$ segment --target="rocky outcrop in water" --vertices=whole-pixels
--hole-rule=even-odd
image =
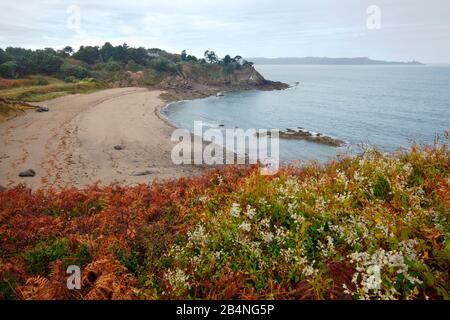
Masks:
[[[296,130],[290,129],[285,130],[287,131],[279,131],[279,137],[280,139],[303,140],[319,144],[335,147],[339,147],[345,145],[345,141],[327,136],[325,136],[319,133],[318,134],[314,134],[308,131],[300,129]],[[257,133],[257,137],[262,136],[269,134],[270,136],[270,132],[263,134]]]

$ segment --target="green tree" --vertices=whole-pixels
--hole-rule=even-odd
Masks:
[[[226,55],[222,60],[222,64],[226,66],[230,65],[233,61],[230,55]]]
[[[233,60],[235,60],[233,61],[239,64],[242,64],[242,60],[243,60],[242,56],[238,55],[236,56],[235,56]]]
[[[195,62],[199,61],[198,60],[195,56],[191,55],[189,55],[186,57],[186,61]]]
[[[218,62],[218,58],[215,52],[207,50],[204,54],[205,58],[205,60],[209,63],[214,64]]]
[[[60,68],[63,63],[63,59],[57,55],[56,51],[52,49],[46,49],[42,50],[37,50],[32,54],[31,59],[34,66],[34,70],[38,73],[46,74],[48,75],[55,74]]]
[[[1,64],[0,67],[0,76],[4,78],[16,78],[18,74],[17,73],[17,68],[18,70],[17,64],[13,61],[8,61],[6,62]]]
[[[128,45],[125,42],[123,45],[115,47],[114,50],[113,59],[120,62],[127,63],[129,59]]]
[[[181,54],[181,59],[182,61],[186,61],[187,59],[187,55],[186,50],[183,50]]]
[[[131,48],[127,49],[127,59],[130,60],[134,60],[137,64],[142,65],[144,66],[148,64],[149,60],[149,56],[147,51],[144,47],[141,47],[137,48]]]
[[[14,59],[9,55],[2,49],[0,47],[0,64],[2,64],[8,61],[10,61]]]
[[[100,53],[103,61],[110,61],[114,56],[115,50],[114,46],[112,46],[110,42],[106,42],[102,47],[100,50]]]
[[[101,59],[100,55],[99,48],[98,46],[92,47],[94,46],[81,46],[79,50],[73,56],[74,58],[84,62],[88,64],[93,64],[100,61]]]
[[[72,47],[68,46],[67,46],[62,49],[57,51],[57,55],[60,57],[65,58],[70,57],[73,53],[74,51]]]
[[[68,55],[72,55],[74,53],[74,49],[70,46],[67,46],[63,48],[62,51],[68,54]]]
[[[17,66],[16,72],[18,77],[23,76],[30,74],[35,74],[38,72],[36,64],[33,60],[33,51],[21,48],[13,47],[7,47],[5,51],[15,62]]]
[[[243,65],[245,67],[253,67],[254,63],[252,62],[250,62],[246,60],[244,60]]]

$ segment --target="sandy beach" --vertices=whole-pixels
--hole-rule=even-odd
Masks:
[[[169,141],[174,128],[158,116],[158,110],[166,104],[160,97],[161,91],[138,88],[120,88],[105,90],[89,94],[70,95],[42,103],[48,105],[50,111],[41,113],[30,110],[24,115],[0,124],[0,185],[9,187],[22,183],[34,189],[41,187],[83,187],[98,182],[105,184],[116,182],[125,184],[148,183],[154,181],[198,174],[202,172],[201,168],[189,165],[175,166],[171,160],[171,151],[174,144]],[[33,177],[20,178],[18,173],[32,168],[37,174]],[[120,150],[114,149],[120,145]]]

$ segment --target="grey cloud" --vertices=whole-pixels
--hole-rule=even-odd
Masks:
[[[380,59],[399,60],[416,59],[428,62],[447,60],[450,55],[450,4],[447,0],[341,0],[291,0],[229,0],[225,2],[205,0],[182,0],[118,1],[58,0],[36,1],[26,0],[13,2],[1,0],[0,21],[0,47],[11,46],[37,47],[90,44],[102,45],[106,40],[116,44],[124,42],[134,46],[159,47],[173,51],[187,50],[200,56],[205,49],[213,49],[222,55],[226,53],[248,56],[343,56],[362,55]],[[382,10],[382,30],[371,31],[366,28],[367,6],[377,4]],[[66,9],[76,3],[81,9],[81,31],[77,33],[67,29],[66,24],[68,16]]]

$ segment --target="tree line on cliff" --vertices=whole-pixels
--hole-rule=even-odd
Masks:
[[[69,82],[74,82],[88,77],[92,77],[101,80],[105,80],[115,72],[124,71],[133,71],[150,70],[158,74],[176,74],[180,71],[182,63],[189,63],[205,65],[215,65],[222,66],[226,71],[231,72],[236,69],[252,66],[252,62],[247,62],[240,56],[232,57],[228,54],[221,60],[214,51],[207,50],[202,59],[189,54],[184,50],[179,54],[173,54],[157,48],[148,49],[143,47],[131,47],[126,44],[115,46],[108,42],[102,46],[82,46],[76,51],[69,46],[59,50],[49,48],[33,50],[15,47],[9,47],[0,50],[0,77],[12,79],[37,74],[55,76]]]

